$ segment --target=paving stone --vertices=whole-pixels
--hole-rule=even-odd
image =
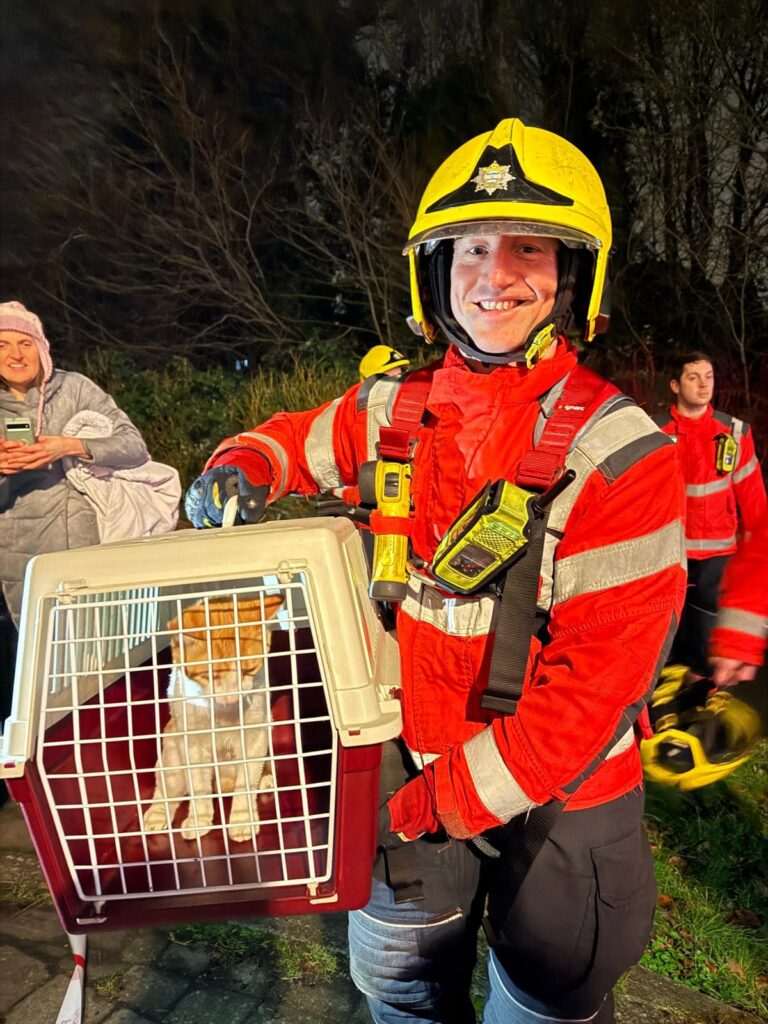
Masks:
[[[0,810],[0,833],[2,833],[2,842],[3,850],[10,851],[32,851],[33,847],[31,839],[19,805],[10,799]]]
[[[0,989],[0,1012],[7,1010],[49,979],[49,971],[40,961],[10,946],[0,946],[0,976],[4,980]]]
[[[211,1024],[215,1021],[219,1024],[244,1024],[252,1019],[258,1005],[251,999],[237,993],[206,989],[197,989],[187,994],[166,1018],[168,1024]]]
[[[656,974],[642,967],[635,967],[628,974],[617,998],[617,1024],[759,1024],[759,1018],[751,1013],[731,1007],[708,996]]]
[[[261,1024],[316,1024],[320,1021],[344,1022],[348,1024],[363,1024],[370,1020],[364,998],[349,981],[330,984],[307,986],[293,983],[282,985],[260,1009],[256,1019]]]
[[[127,1008],[119,1008],[107,1018],[103,1022],[103,1024],[153,1024],[155,1023]],[[89,1018],[85,1024],[91,1024]]]
[[[210,963],[210,954],[204,947],[186,946],[171,942],[168,946],[159,962],[159,966],[162,970],[193,977],[200,975],[207,969]]]
[[[249,958],[235,964],[213,968],[200,978],[202,983],[223,989],[250,995],[260,1003],[275,985],[274,973],[266,963],[260,958]]]
[[[20,944],[28,945],[49,944],[55,947],[69,949],[68,941],[54,910],[51,906],[21,909],[4,903],[0,909],[0,934],[3,938],[13,940]]]
[[[12,1008],[8,1013],[5,1019],[5,1024],[46,1024],[56,1020],[69,983],[69,976],[59,975],[44,984]]]
[[[138,1013],[153,1018],[173,1006],[189,987],[189,979],[175,975],[165,974],[155,969],[134,964],[124,976],[121,987],[121,1000]]]
[[[152,930],[138,930],[127,933],[127,940],[122,948],[121,955],[123,961],[130,964],[154,964],[158,962],[169,942],[167,935],[163,932]]]

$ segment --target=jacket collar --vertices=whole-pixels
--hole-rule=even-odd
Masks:
[[[468,362],[453,345],[447,350],[442,365],[434,373],[429,399],[428,407],[448,403],[463,406],[468,403],[492,401],[501,392],[502,403],[506,405],[528,405],[536,401],[577,366],[577,353],[565,338],[560,338],[553,357],[538,363],[531,369],[519,364],[496,365],[488,374],[474,372]]]
[[[670,406],[670,413],[678,428],[678,432],[683,433],[692,433],[699,430],[706,431],[710,429],[714,411],[713,406],[709,403],[704,414],[696,418],[685,416],[679,412],[675,403]]]

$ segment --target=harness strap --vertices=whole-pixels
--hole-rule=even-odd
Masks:
[[[529,539],[518,561],[511,567],[506,576],[497,622],[487,688],[481,700],[482,708],[513,715],[522,694],[532,637],[544,620],[536,608],[548,514],[533,519]],[[590,371],[577,365],[569,377],[536,445],[522,459],[515,480],[520,487],[547,490],[561,474],[569,451],[579,430],[602,402],[605,395],[613,391],[612,387]]]
[[[424,414],[431,384],[431,379],[417,371],[405,378],[399,389],[393,405],[390,426],[380,426],[378,454],[380,459],[404,462],[411,460]]]

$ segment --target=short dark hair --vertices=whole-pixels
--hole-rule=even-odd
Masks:
[[[685,365],[696,362],[705,361],[714,367],[714,362],[712,356],[704,352],[698,351],[691,351],[675,357],[672,363],[672,374],[671,379],[675,381],[679,381]]]

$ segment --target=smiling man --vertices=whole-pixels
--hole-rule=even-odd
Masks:
[[[358,484],[361,465],[381,459],[411,464],[411,512],[398,518],[371,515],[374,533],[408,536],[407,580],[395,603],[401,658],[403,734],[383,752],[379,848],[368,906],[350,915],[351,973],[377,1023],[475,1021],[470,986],[482,914],[491,946],[486,1024],[614,1020],[610,990],[620,974],[639,959],[649,936],[656,892],[648,843],[643,828],[642,776],[634,727],[663,662],[684,594],[682,486],[676,482],[674,446],[630,399],[580,365],[566,331],[590,340],[608,323],[605,296],[611,221],[602,183],[589,161],[566,140],[512,118],[464,144],[443,163],[427,186],[407,242],[414,329],[448,348],[432,365],[400,378],[373,377],[317,410],[278,414],[262,425],[222,442],[187,496],[187,513],[196,526],[220,524],[226,494],[238,494],[242,519],[258,521],[266,503],[290,492],[310,493]],[[494,487],[480,502],[483,518],[457,521],[489,483]]]
[[[671,661],[686,665],[702,676],[708,674],[707,648],[716,617],[718,588],[728,559],[736,550],[739,537],[752,530],[766,512],[766,494],[750,426],[729,414],[714,409],[712,403],[715,381],[714,367],[710,357],[699,351],[678,356],[669,385],[675,399],[669,410],[653,417],[664,432],[676,438],[679,467],[686,487],[686,543],[688,563],[688,586],[685,605],[670,657]]]

